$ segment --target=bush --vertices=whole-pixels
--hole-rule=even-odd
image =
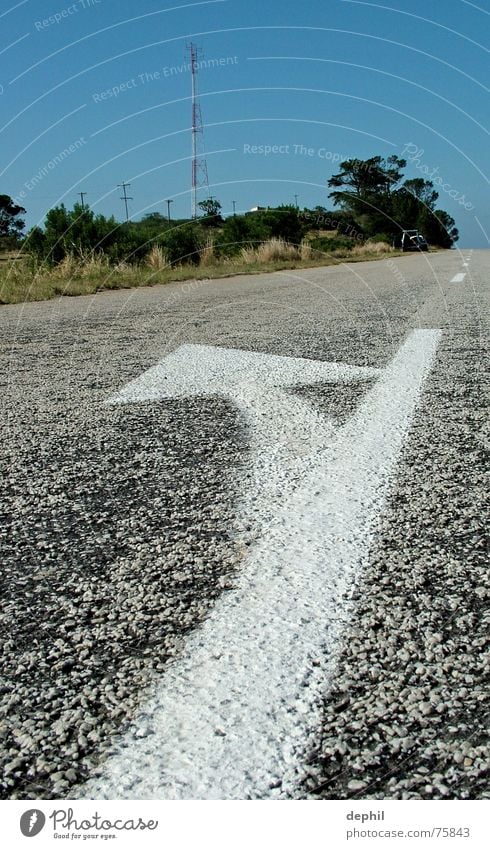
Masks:
[[[320,238],[311,239],[310,245],[313,250],[322,253],[329,254],[337,250],[350,250],[359,245],[358,240],[343,236],[338,236],[330,238],[328,237]]]
[[[384,233],[379,233],[372,236],[366,244],[381,243],[385,243],[388,245],[392,244],[394,238],[392,234]]]
[[[240,216],[234,216],[227,218],[215,243],[216,253],[220,256],[235,256],[240,254],[243,248],[249,248],[253,249],[259,245],[275,239],[291,245],[300,245],[308,228],[304,220],[301,221],[297,208],[285,207],[260,211]]]
[[[252,247],[267,238],[266,233],[258,226],[258,223],[253,216],[234,216],[227,219],[220,231],[215,242],[215,252],[220,256],[236,256],[245,247]]]
[[[248,216],[255,219],[256,225],[264,231],[263,239],[278,238],[295,245],[300,245],[308,229],[304,221],[301,220],[298,210],[294,207],[283,206],[276,209],[271,209],[251,214]]]
[[[198,265],[200,261],[200,252],[202,240],[199,226],[194,223],[187,223],[167,231],[163,237],[158,242],[166,254],[168,261],[172,266],[184,263]]]

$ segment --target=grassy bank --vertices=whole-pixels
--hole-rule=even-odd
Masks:
[[[306,242],[297,247],[278,239],[272,239],[254,248],[245,248],[234,258],[217,259],[211,247],[202,251],[199,265],[185,264],[170,266],[163,252],[157,248],[152,251],[144,264],[125,264],[111,265],[104,257],[96,256],[80,259],[68,257],[55,267],[37,264],[29,257],[6,256],[0,264],[0,304],[12,304],[45,300],[61,296],[73,296],[94,294],[99,291],[150,286],[182,281],[220,278],[241,274],[255,274],[290,269],[327,266],[347,261],[356,262],[401,255],[384,243],[368,243],[349,249],[326,252],[315,250]]]

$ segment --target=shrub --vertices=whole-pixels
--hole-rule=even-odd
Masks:
[[[331,238],[330,237],[316,238],[310,241],[310,247],[317,253],[331,254],[335,251],[342,250],[350,250],[359,245],[359,243],[354,239],[344,236],[335,236]]]
[[[308,228],[304,221],[301,220],[299,212],[295,207],[283,206],[276,209],[270,209],[249,215],[249,217],[255,219],[256,225],[265,231],[265,238],[278,238],[295,245],[299,245],[305,235]]]
[[[230,217],[226,220],[215,241],[215,253],[219,256],[236,256],[246,247],[253,247],[268,238],[268,232],[262,225],[260,221],[256,219],[255,215],[246,215],[242,216],[234,216]]]
[[[160,244],[167,256],[169,263],[173,266],[186,263],[198,265],[200,260],[200,231],[198,225],[193,223],[189,223],[174,228],[168,231],[160,240]]]
[[[378,233],[378,234],[371,236],[366,244],[381,243],[386,243],[387,245],[391,245],[393,240],[393,236],[389,234],[385,233]]]
[[[225,221],[215,245],[218,255],[225,256],[235,256],[241,253],[243,248],[251,248],[274,239],[293,245],[300,245],[307,230],[307,224],[300,217],[297,208],[285,207],[264,210],[240,216],[232,216]]]

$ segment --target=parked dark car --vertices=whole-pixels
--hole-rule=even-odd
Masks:
[[[414,229],[412,230],[404,230],[401,235],[400,244],[402,251],[414,251],[418,250],[423,251],[428,251],[428,244],[424,236]]]

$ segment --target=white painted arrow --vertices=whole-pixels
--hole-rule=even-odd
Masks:
[[[248,427],[248,436],[254,464],[252,482],[244,497],[242,516],[247,523],[252,519],[262,527],[275,509],[275,498],[284,499],[296,484],[308,457],[315,458],[330,445],[335,432],[334,423],[289,390],[307,385],[366,381],[379,376],[379,369],[355,366],[200,345],[183,345],[109,399],[109,403],[148,402],[158,400],[210,395],[224,396],[235,403]]]
[[[111,399],[114,404],[214,392],[233,397],[250,416],[250,424],[260,433],[254,449],[266,448],[265,471],[286,484],[286,496],[268,505],[266,529],[244,564],[238,587],[221,598],[202,627],[189,637],[185,653],[162,677],[156,693],[106,764],[101,775],[81,789],[80,798],[203,799],[272,798],[292,793],[301,775],[301,759],[310,735],[319,727],[321,699],[334,667],[340,637],[348,619],[352,589],[367,556],[378,515],[382,509],[401,448],[438,345],[440,331],[414,330],[387,368],[382,371],[185,345]],[[284,406],[283,387],[330,380],[356,380],[370,378],[380,375],[348,423],[334,433],[326,420],[300,401]],[[287,433],[293,436],[289,454],[268,455],[268,426],[276,435],[291,414],[297,423],[287,422]],[[256,487],[265,480],[260,457],[256,456]],[[302,419],[307,422],[308,450],[301,443]],[[259,513],[266,502],[256,494]],[[261,409],[270,418],[260,425]],[[286,467],[279,468],[286,455]]]

